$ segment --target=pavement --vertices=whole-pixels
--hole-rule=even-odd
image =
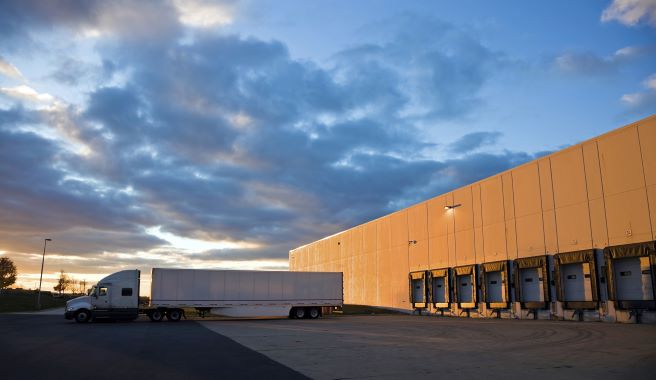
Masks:
[[[219,378],[224,379],[259,377],[269,379],[399,379],[450,377],[461,379],[549,379],[614,378],[651,379],[656,371],[656,325],[630,325],[603,323],[449,318],[401,315],[354,316],[330,316],[316,320],[263,319],[253,320],[184,320],[177,323],[152,323],[146,320],[81,324],[64,320],[62,316],[15,314],[0,314],[0,379],[132,379],[136,378],[181,379]]]
[[[275,379],[306,379],[301,374],[221,335],[211,333],[200,324],[190,321],[153,323],[146,321],[78,324],[64,319],[62,314],[56,316],[38,315],[0,314],[0,379],[123,379],[229,379],[258,378]]]
[[[65,311],[65,307],[60,307],[62,308],[54,308],[35,311],[18,312],[14,312],[10,314],[27,315],[55,315],[60,316],[64,315]]]
[[[656,325],[632,325],[605,323],[492,319],[476,319],[398,315],[328,317],[318,320],[221,321],[200,322],[203,326],[267,356],[314,379],[401,379],[446,377],[461,379],[561,379],[614,378],[653,379],[656,372]]]

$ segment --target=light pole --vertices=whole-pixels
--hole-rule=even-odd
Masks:
[[[45,238],[47,239],[44,239],[44,244],[42,260],[41,271],[39,285],[37,300],[37,310],[40,310],[41,306],[40,302],[41,290],[42,280],[44,265],[45,254],[46,250],[46,246],[48,241],[52,241],[53,240],[49,238]]]

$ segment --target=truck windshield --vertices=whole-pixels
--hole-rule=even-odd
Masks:
[[[89,290],[88,295],[91,296],[95,294],[96,292],[97,287],[95,286],[91,286],[93,287]]]

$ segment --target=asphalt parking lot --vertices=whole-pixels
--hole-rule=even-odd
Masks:
[[[147,321],[79,324],[65,320],[63,316],[0,314],[0,379],[159,379],[240,379],[244,378],[287,379],[306,379],[303,375],[221,335],[212,333],[199,324],[191,321],[152,323]]]
[[[383,379],[436,378],[469,379],[555,379],[620,378],[624,377],[652,379],[656,370],[656,325],[629,325],[605,323],[451,318],[401,315],[331,317],[317,320],[286,320],[220,321],[200,322],[206,327],[232,339],[312,378],[319,379],[355,379],[370,378]]]
[[[0,318],[0,360],[3,379],[85,378],[116,379],[151,378],[166,379],[223,378],[285,378],[347,379],[368,378],[396,379],[449,377],[461,379],[476,378],[532,379],[551,378],[652,378],[656,370],[656,326],[545,321],[493,320],[396,315],[356,316],[332,316],[317,320],[222,320],[151,323],[147,321],[79,324],[64,320],[61,316],[2,314]]]

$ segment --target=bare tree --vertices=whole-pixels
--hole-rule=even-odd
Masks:
[[[86,292],[86,280],[82,279],[84,280],[81,280],[77,281],[77,287],[76,292],[80,294],[85,294]]]
[[[67,289],[70,289],[73,284],[73,280],[67,275],[63,269],[60,272],[60,276],[58,280],[58,284],[54,287],[54,290],[58,292],[60,295],[64,293]]]
[[[3,257],[4,258],[0,258],[0,292],[5,288],[10,286],[14,284],[16,280],[17,274],[17,270],[15,265],[11,259]]]

